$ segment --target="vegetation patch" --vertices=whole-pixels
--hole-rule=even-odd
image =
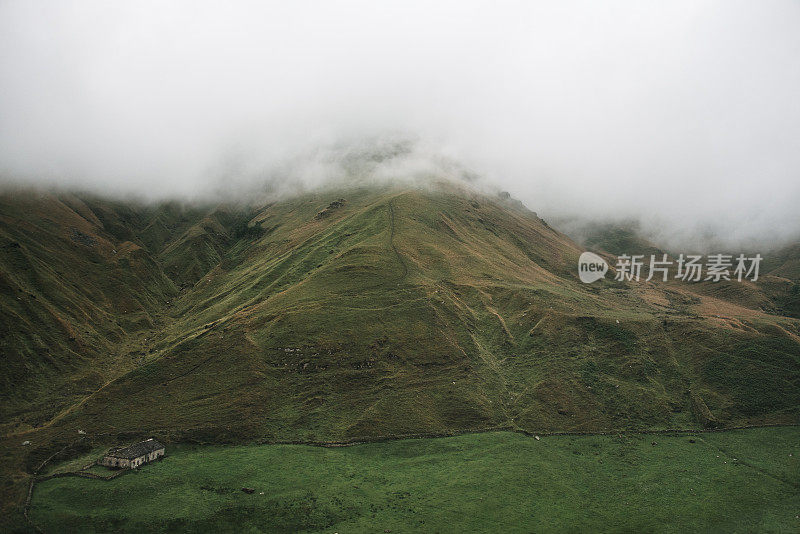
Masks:
[[[74,531],[247,532],[563,532],[582,531],[605,532],[788,532],[800,529],[800,428],[784,427],[722,432],[672,435],[543,436],[539,439],[506,432],[463,435],[457,437],[402,440],[334,448],[295,445],[187,446],[173,448],[162,462],[148,465],[127,477],[106,481],[72,478],[49,479],[36,485],[32,506],[33,521],[46,532]]]

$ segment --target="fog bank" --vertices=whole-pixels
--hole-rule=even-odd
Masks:
[[[800,49],[800,4],[793,2],[437,2],[289,2],[47,2],[7,1],[0,4],[0,178],[1,182],[85,188],[104,194],[193,199],[242,194],[264,187],[282,191],[322,184],[353,168],[353,156],[363,144],[384,146],[397,139],[409,149],[359,177],[423,179],[440,171],[476,176],[510,192],[544,217],[640,219],[643,229],[679,243],[711,235],[731,243],[782,241],[800,233]]]

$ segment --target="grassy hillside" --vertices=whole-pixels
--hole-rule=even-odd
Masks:
[[[134,367],[127,352],[126,336],[131,332],[153,327],[165,302],[177,294],[174,283],[164,274],[159,263],[131,236],[141,215],[127,210],[118,215],[122,222],[108,221],[108,213],[92,211],[87,202],[69,194],[58,197],[49,194],[9,193],[0,197],[0,338],[4,356],[0,364],[1,402],[0,415],[3,427],[15,422],[23,427],[40,425],[56,415],[59,406],[53,400],[71,403],[82,393],[96,390],[107,380]]]
[[[537,439],[508,433],[490,433],[439,439],[416,439],[339,448],[323,448],[288,445],[172,448],[165,460],[109,482],[61,477],[37,484],[31,512],[35,522],[47,532],[70,530],[80,531],[285,532],[576,532],[793,532],[800,528],[797,512],[800,508],[800,431],[796,428],[774,428],[696,435],[660,436],[554,436]],[[252,494],[243,493],[242,487],[254,489]]]
[[[1,203],[3,345],[5,354],[2,420],[4,502],[19,504],[34,466],[82,431],[121,440],[152,433],[171,441],[241,442],[256,439],[323,440],[478,429],[571,430],[642,429],[798,422],[800,411],[800,322],[768,305],[774,297],[760,284],[615,283],[609,280],[586,286],[577,279],[576,262],[582,249],[517,203],[444,184],[434,188],[346,188],[310,193],[259,207],[162,205],[149,206],[70,196],[5,195]],[[769,291],[783,294],[778,277]]]
[[[800,371],[799,322],[741,306],[741,293],[758,289],[728,284],[730,296],[710,284],[579,284],[573,271],[580,249],[532,215],[486,198],[445,192],[351,190],[330,195],[309,195],[271,206],[252,217],[265,234],[230,245],[223,259],[173,302],[170,322],[156,334],[142,366],[112,382],[64,419],[63,423],[95,431],[224,428],[245,436],[331,438],[508,426],[531,429],[591,430],[796,421]]]

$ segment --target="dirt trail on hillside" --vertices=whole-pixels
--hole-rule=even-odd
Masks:
[[[395,245],[394,240],[396,229],[395,216],[393,204],[390,200],[388,204],[390,215],[390,245],[402,267],[402,274],[394,281],[399,282],[406,278],[409,271],[405,261]]]

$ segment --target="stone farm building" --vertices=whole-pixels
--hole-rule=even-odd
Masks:
[[[99,461],[100,465],[111,467],[134,469],[145,463],[155,460],[164,456],[165,452],[165,446],[151,437],[150,439],[140,442],[124,448],[118,448],[112,449]]]

